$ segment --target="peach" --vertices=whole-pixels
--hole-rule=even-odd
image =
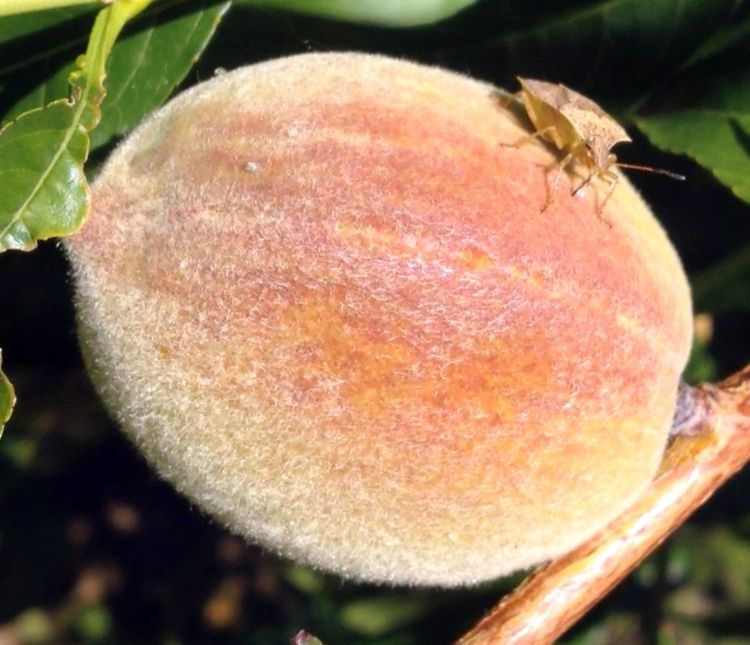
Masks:
[[[524,568],[569,550],[624,510],[648,485],[658,467],[669,432],[679,378],[691,345],[691,302],[681,264],[661,227],[624,178],[600,214],[595,203],[607,186],[595,180],[583,197],[569,192],[581,179],[564,174],[545,212],[545,167],[557,158],[541,142],[505,147],[529,132],[528,122],[514,106],[504,106],[491,86],[447,71],[376,56],[346,53],[302,55],[255,65],[215,77],[176,98],[135,131],[112,156],[94,185],[91,221],[67,246],[75,277],[80,338],[88,368],[108,409],[158,472],[186,496],[233,531],[290,558],[355,579],[414,585],[467,585]]]

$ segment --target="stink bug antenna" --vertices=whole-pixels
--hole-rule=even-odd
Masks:
[[[671,171],[642,165],[617,162],[615,165],[621,168],[631,169],[663,175],[664,175],[673,179],[682,181],[687,180],[685,176]]]

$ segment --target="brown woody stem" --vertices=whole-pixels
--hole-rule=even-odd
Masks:
[[[514,644],[542,645],[553,642],[566,631],[592,606],[617,584],[676,529],[729,478],[750,460],[750,364],[744,369],[720,383],[681,387],[671,440],[658,475],[637,503],[601,532],[573,551],[541,568],[498,604],[488,615],[458,641],[461,645]]]

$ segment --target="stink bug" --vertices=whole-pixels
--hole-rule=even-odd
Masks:
[[[553,144],[566,154],[547,170],[558,169],[553,187],[557,185],[561,172],[574,163],[579,163],[588,174],[583,182],[571,192],[575,194],[584,187],[596,176],[612,184],[603,201],[597,208],[597,212],[601,211],[615,188],[619,177],[611,168],[615,166],[663,174],[675,179],[685,180],[684,176],[666,170],[618,162],[616,156],[611,150],[618,143],[632,141],[623,127],[595,102],[563,85],[518,77],[522,89],[517,93],[535,129],[534,133],[513,144],[518,147],[533,138],[541,138]],[[552,191],[548,183],[546,200],[541,210],[545,211],[552,201]]]

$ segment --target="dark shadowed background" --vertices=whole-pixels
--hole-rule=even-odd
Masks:
[[[0,341],[4,369],[16,387],[19,403],[0,443],[0,643],[285,643],[302,627],[330,644],[369,643],[396,645],[450,642],[479,618],[517,579],[459,591],[389,589],[345,583],[275,558],[223,531],[156,478],[107,417],[88,382],[78,354],[67,265],[57,242],[45,242],[33,253],[9,252],[0,256]],[[750,205],[750,140],[750,7],[746,1],[668,1],[622,0],[573,2],[482,0],[457,15],[430,26],[390,29],[237,4],[228,12],[203,54],[181,83],[185,87],[225,69],[297,52],[340,50],[378,52],[444,66],[515,90],[516,74],[563,82],[601,103],[629,129],[635,143],[617,149],[621,160],[665,168],[687,175],[682,183],[656,175],[629,173],[671,236],[694,286],[698,329],[695,355],[687,374],[691,380],[719,378],[750,362]],[[564,639],[570,643],[750,643],[750,473],[737,476]],[[84,47],[94,14],[80,10],[50,15],[50,28],[5,31],[0,17],[0,116],[3,122],[24,109],[65,94],[65,67]],[[151,52],[141,40],[172,27],[177,40],[194,13],[215,11],[219,2],[165,2],[132,23],[122,44],[134,46],[133,58],[125,58],[125,71],[139,53],[168,59],[172,51]],[[105,114],[122,110],[123,119],[102,125],[87,169],[91,176],[121,134],[131,127],[127,111],[142,100],[136,93],[105,109]],[[158,105],[172,88],[142,99]],[[109,82],[123,82],[126,72],[112,72]],[[145,63],[145,76],[160,74]]]

